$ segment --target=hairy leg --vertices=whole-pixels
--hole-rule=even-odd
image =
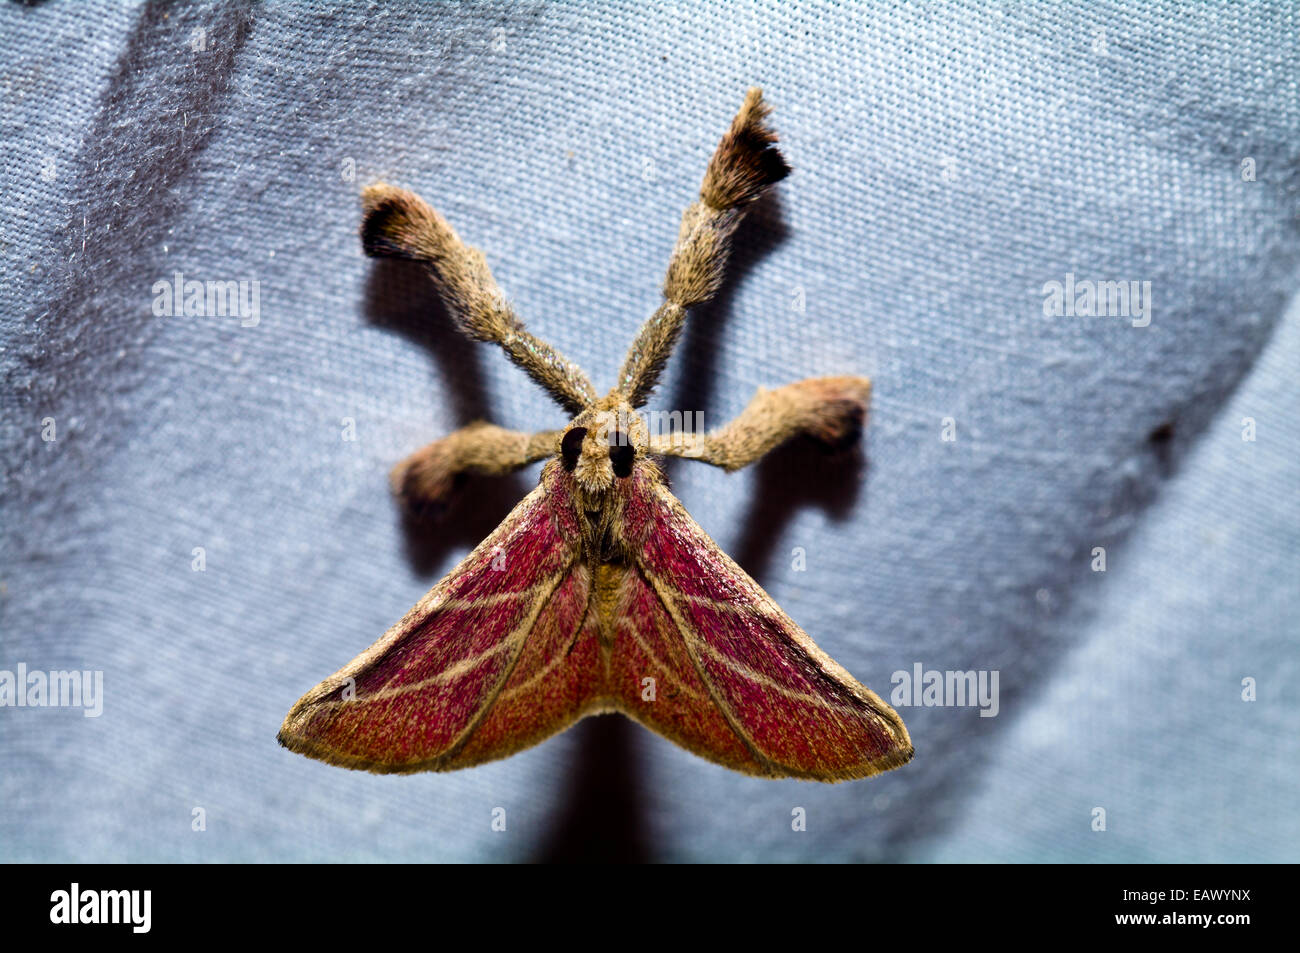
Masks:
[[[761,89],[750,89],[738,113],[717,147],[707,169],[698,198],[684,213],[663,286],[664,302],[639,331],[619,373],[616,389],[635,407],[645,404],[682,330],[688,309],[712,299],[722,282],[732,236],[747,206],[791,171],[775,145],[778,138],[765,122],[771,108],[763,101]]]
[[[394,257],[422,262],[428,269],[459,331],[475,340],[493,342],[501,346],[509,358],[540,384],[560,405],[575,414],[596,400],[595,392],[583,371],[545,342],[530,334],[515,314],[495,280],[481,251],[465,244],[441,215],[416,194],[380,182],[363,190],[362,242],[366,253],[374,257]]]
[[[561,431],[545,431],[532,434],[509,430],[483,422],[476,422],[460,429],[416,451],[394,467],[389,476],[393,489],[406,507],[415,509],[432,504],[442,504],[447,501],[460,474],[504,475],[556,452]]]
[[[650,453],[699,459],[732,472],[747,466],[793,436],[803,433],[835,446],[856,439],[865,419],[870,380],[864,377],[842,376],[808,379],[773,390],[760,389],[741,414],[723,427],[705,434],[666,434],[653,437],[650,444]]]

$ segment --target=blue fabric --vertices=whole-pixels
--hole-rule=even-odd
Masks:
[[[0,58],[5,64],[0,389],[0,669],[103,670],[104,712],[0,708],[0,858],[7,860],[504,860],[608,855],[681,860],[1294,860],[1300,837],[1300,674],[1296,669],[1300,320],[1296,191],[1300,181],[1300,36],[1291,5],[1061,4],[644,4],[258,6],[101,3],[0,6]],[[530,327],[608,386],[636,327],[653,309],[678,220],[747,86],[763,85],[794,172],[746,223],[724,295],[694,318],[652,406],[729,420],[758,388],[819,374],[866,373],[876,382],[860,466],[794,447],[737,476],[683,461],[670,471],[684,505],[836,660],[885,696],[896,671],[999,671],[997,717],[966,707],[900,707],[918,751],[910,766],[869,781],[830,786],[749,779],[697,759],[622,719],[600,718],[507,761],[448,775],[378,777],[313,763],[275,745],[278,723],[299,695],[370,644],[507,512],[538,474],[470,484],[459,511],[434,533],[403,524],[387,491],[386,470],[410,450],[479,416],[520,429],[559,427],[564,416],[501,355],[455,338],[418,274],[363,258],[356,235],[359,187],[379,178],[420,191],[480,248]],[[156,316],[154,285],[179,273],[196,280],[259,282],[259,318]],[[1081,281],[1150,282],[1150,320],[1044,314],[1047,284]]]

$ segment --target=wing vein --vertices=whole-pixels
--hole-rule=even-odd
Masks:
[[[589,587],[586,605],[574,625],[572,633],[564,649],[557,652],[548,663],[525,682],[502,692],[501,697],[506,698],[514,697],[535,685],[566,660],[584,630],[588,611],[594,594]],[[559,588],[558,584],[548,597],[547,605]]]
[[[642,638],[636,627],[627,618],[620,620],[625,626],[619,631],[626,631],[630,637],[652,663],[665,674],[668,681],[689,697],[703,701],[709,700],[707,695],[702,695],[679,678],[673,671],[647,644]],[[660,598],[656,592],[656,599]]]
[[[649,581],[654,592],[676,627],[698,676],[705,687],[714,705],[755,760],[768,768],[774,774],[788,773],[790,769],[774,761],[761,752],[740,725],[739,721],[730,707],[720,696],[704,669],[693,643],[696,638],[693,628],[678,611],[671,595],[674,591],[664,583],[642,563],[638,562],[644,577]],[[670,594],[666,597],[665,590]]]
[[[572,554],[564,567],[547,580],[545,593],[537,598],[526,616],[502,641],[512,646],[512,657],[490,692],[460,736],[441,754],[433,760],[440,762],[452,760],[462,750],[493,708],[519,661],[525,641],[533,629],[541,613],[570,572],[577,561],[577,556]]]

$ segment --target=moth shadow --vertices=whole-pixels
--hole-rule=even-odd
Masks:
[[[399,260],[375,259],[367,280],[363,307],[369,323],[398,332],[434,356],[444,388],[449,392],[458,427],[489,417],[489,402],[480,360],[482,347],[459,333],[423,266]],[[499,477],[465,477],[445,506],[401,509],[400,515],[407,558],[415,571],[425,577],[434,574],[449,552],[472,548],[490,534],[528,490],[520,474]],[[446,435],[431,432],[430,441]]]
[[[757,475],[753,498],[744,521],[745,530],[731,555],[744,570],[761,584],[771,568],[776,546],[788,524],[801,509],[818,507],[837,523],[847,519],[857,504],[866,480],[868,467],[860,437],[848,446],[833,449],[812,437],[798,436],[772,451],[756,465]]]
[[[642,810],[641,780],[635,748],[635,733],[644,730],[623,715],[607,714],[584,719],[571,730],[577,734],[578,753],[561,811],[549,834],[531,861],[538,863],[643,863],[652,859]]]
[[[756,263],[781,244],[790,234],[785,224],[778,191],[767,191],[750,207],[743,224],[734,237],[732,250],[723,283],[712,300],[690,313],[683,338],[675,350],[682,355],[683,365],[672,397],[671,408],[684,411],[709,410],[714,396],[713,386],[722,336],[735,294],[745,275]]]

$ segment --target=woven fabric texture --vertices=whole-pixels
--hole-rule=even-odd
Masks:
[[[1,272],[9,305],[0,312],[0,670],[103,671],[103,711],[0,707],[0,858],[7,860],[509,860],[603,856],[679,860],[1294,860],[1300,837],[1300,673],[1297,669],[1300,308],[1291,304],[1300,274],[1300,24],[1291,4],[611,3],[592,4],[5,4],[0,8]],[[599,718],[506,761],[450,775],[378,777],[314,763],[276,746],[278,723],[299,695],[377,639],[535,483],[538,469],[469,484],[457,510],[433,532],[402,520],[387,489],[387,468],[414,448],[478,417],[526,430],[561,426],[564,415],[498,352],[456,338],[420,274],[363,257],[357,236],[359,188],[379,178],[417,190],[481,249],[526,322],[607,388],[636,327],[654,308],[678,222],[718,138],[751,84],[764,87],[793,173],[745,222],[722,296],[694,317],[650,408],[701,412],[709,427],[733,417],[758,388],[838,372],[869,374],[875,387],[861,454],[841,460],[797,444],[734,476],[686,461],[669,467],[675,492],[697,519],[837,661],[888,698],[898,672],[998,672],[997,706],[900,706],[918,751],[908,767],[868,781],[829,786],[748,779],[702,761],[620,718]],[[184,279],[258,283],[246,317],[158,312],[156,285]],[[1134,312],[1049,314],[1052,283],[1123,282]]]

